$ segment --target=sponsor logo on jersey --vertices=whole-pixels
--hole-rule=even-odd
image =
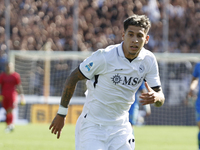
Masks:
[[[121,83],[123,85],[133,85],[133,86],[137,85],[141,82],[143,81],[144,77],[139,78],[137,77],[130,77],[124,76],[122,77],[118,74],[117,74],[112,77],[111,78],[112,82],[116,85],[116,84],[120,84]]]
[[[111,78],[113,82],[115,85],[121,82],[122,80],[120,76],[119,75],[118,73],[117,75],[115,75]]]
[[[84,67],[86,67],[88,71],[90,71],[93,65],[93,62],[91,62]]]

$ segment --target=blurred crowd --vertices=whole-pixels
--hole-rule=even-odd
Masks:
[[[103,48],[111,44],[120,43],[123,29],[123,20],[127,17],[135,13],[138,14],[145,14],[150,17],[152,24],[149,34],[150,36],[150,40],[146,48],[154,52],[165,52],[163,45],[163,27],[165,15],[164,11],[168,13],[169,19],[169,33],[168,31],[169,47],[168,52],[185,53],[196,53],[200,52],[200,32],[199,28],[200,24],[200,0],[168,0],[170,4],[166,5],[164,0],[76,0],[29,0],[10,0],[10,38],[9,45],[11,50],[43,50],[44,43],[51,42],[51,49],[55,51],[69,51],[73,50],[84,51],[94,51],[99,48]],[[5,16],[5,0],[0,0],[0,50],[4,52],[7,48],[5,42],[5,25],[6,21]],[[75,19],[77,14],[78,29],[77,34],[75,31],[74,17]],[[73,43],[77,41],[78,49],[74,49]],[[75,7],[77,3],[79,7]]]

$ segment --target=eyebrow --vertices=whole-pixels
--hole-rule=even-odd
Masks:
[[[133,33],[135,32],[132,31],[127,31]]]
[[[144,32],[140,31],[136,34],[146,34]],[[129,33],[135,33],[135,32],[128,30],[130,31],[126,31]]]

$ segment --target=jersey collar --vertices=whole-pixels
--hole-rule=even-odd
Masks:
[[[122,46],[123,44],[123,43],[122,41],[120,45],[119,43],[119,46],[117,48],[118,54],[120,57],[125,58],[125,57]]]

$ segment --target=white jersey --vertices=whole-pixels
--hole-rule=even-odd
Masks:
[[[124,124],[128,122],[128,111],[131,105],[134,101],[133,96],[142,83],[145,78],[150,87],[161,86],[159,75],[158,67],[156,59],[152,52],[149,51],[144,48],[141,50],[137,58],[136,58],[130,62],[125,56],[123,52],[122,46],[123,42],[120,44],[108,46],[108,47],[104,49],[100,49],[95,52],[89,57],[82,62],[79,67],[80,70],[85,77],[89,79],[86,84],[87,84],[86,101],[82,113],[87,116],[86,118],[92,122],[104,125],[113,125]]]

